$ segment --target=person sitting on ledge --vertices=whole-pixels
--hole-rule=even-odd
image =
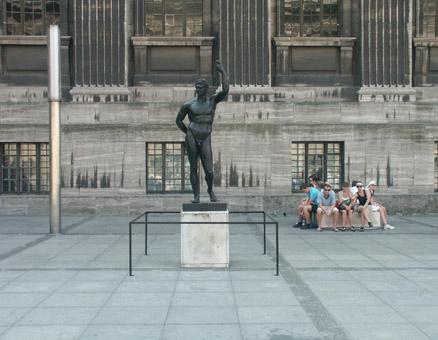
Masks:
[[[368,190],[370,194],[370,205],[372,206],[372,210],[375,211],[379,211],[381,220],[382,220],[384,226],[383,228],[387,230],[392,230],[396,228],[388,224],[387,215],[387,211],[385,207],[381,204],[375,200],[375,196],[374,196],[377,185],[375,181],[370,181],[367,187]]]
[[[338,194],[338,198],[337,207],[342,215],[342,226],[341,231],[348,229],[352,230],[352,220],[351,220],[354,203],[354,198],[350,191],[349,183],[344,183],[342,189]]]
[[[306,222],[304,214],[304,208],[310,204],[310,186],[304,183],[300,185],[300,191],[301,191],[307,195],[307,198],[302,200],[299,205],[298,208],[297,212],[298,222],[292,226],[295,228],[299,228]]]
[[[336,227],[338,224],[339,210],[335,207],[336,203],[336,196],[332,189],[331,185],[325,182],[323,191],[319,193],[317,201],[318,205],[317,213],[318,225],[318,231],[323,231],[322,224],[322,219],[324,215],[331,216],[333,215],[333,230],[338,231]]]
[[[305,229],[316,228],[316,226],[312,224],[312,213],[316,213],[318,208],[318,202],[317,204],[318,195],[320,191],[318,184],[318,180],[319,179],[314,176],[310,176],[309,179],[311,184],[310,185],[309,196],[309,200],[308,204],[304,207],[303,212],[306,223],[301,226],[301,229]]]
[[[355,204],[356,202],[355,210],[360,214],[361,218],[361,222],[360,231],[363,232],[364,230],[365,224],[368,223],[368,225],[371,229],[373,227],[372,223],[369,220],[369,211],[368,207],[371,201],[371,197],[369,191],[364,189],[363,183],[359,182],[356,185],[356,186],[358,190],[355,196]]]

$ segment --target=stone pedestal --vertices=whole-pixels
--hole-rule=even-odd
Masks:
[[[181,228],[181,267],[229,267],[229,224],[208,224],[208,222],[229,222],[229,213],[225,204],[198,204],[192,205],[188,204],[183,206],[181,214],[181,222],[205,222],[201,224],[182,223]]]

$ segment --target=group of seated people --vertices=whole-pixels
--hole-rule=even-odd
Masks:
[[[322,222],[324,215],[328,216],[333,218],[333,230],[337,232],[339,227],[341,231],[351,230],[355,232],[357,227],[353,226],[352,219],[354,212],[360,215],[360,221],[359,231],[364,231],[365,228],[374,228],[370,218],[370,213],[378,211],[383,224],[383,229],[391,230],[396,228],[388,224],[387,210],[384,206],[375,200],[375,191],[378,185],[373,181],[369,182],[366,188],[360,181],[353,181],[351,188],[349,183],[344,183],[340,192],[336,195],[329,183],[320,182],[316,176],[309,176],[309,185],[303,184],[300,189],[307,194],[307,198],[301,202],[298,208],[298,221],[293,227],[304,229],[317,228],[318,231],[323,231]],[[312,214],[316,214],[317,220],[317,226],[312,221]]]

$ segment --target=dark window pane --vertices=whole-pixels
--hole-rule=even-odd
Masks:
[[[435,182],[435,190],[437,190],[438,192],[438,142],[436,142],[435,145]]]
[[[179,143],[147,143],[146,152],[146,157],[147,171],[146,175],[147,181],[146,187],[148,192],[179,192],[189,190],[191,188],[189,180],[189,164],[183,143],[177,142]]]
[[[344,167],[343,160],[341,153],[342,148],[340,143],[291,143],[292,175],[292,191],[298,191],[301,184],[307,182],[310,175],[315,175],[322,180],[330,182],[334,189],[340,189],[343,181],[342,175]]]
[[[203,11],[202,0],[143,0],[145,5],[145,11],[144,15],[145,21],[145,35],[150,36],[198,36],[202,35],[202,15]]]
[[[278,15],[282,29],[281,35],[286,36],[302,36],[306,37],[317,36],[337,36],[338,18],[338,0],[282,0],[278,11]]]
[[[59,23],[60,11],[60,0],[6,0],[6,11],[5,15],[6,19],[6,34],[13,35],[45,35],[47,25]]]
[[[3,192],[11,193],[15,192],[32,193],[43,191],[49,191],[49,146],[46,142],[38,145],[34,143],[23,143],[19,144],[11,143],[0,144],[2,152],[2,157],[1,164],[3,172],[2,183]]]

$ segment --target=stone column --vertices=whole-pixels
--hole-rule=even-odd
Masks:
[[[361,55],[362,87],[359,93],[360,100],[365,101],[375,100],[382,101],[410,101],[415,100],[415,92],[412,88],[412,61],[413,0],[361,0]]]

